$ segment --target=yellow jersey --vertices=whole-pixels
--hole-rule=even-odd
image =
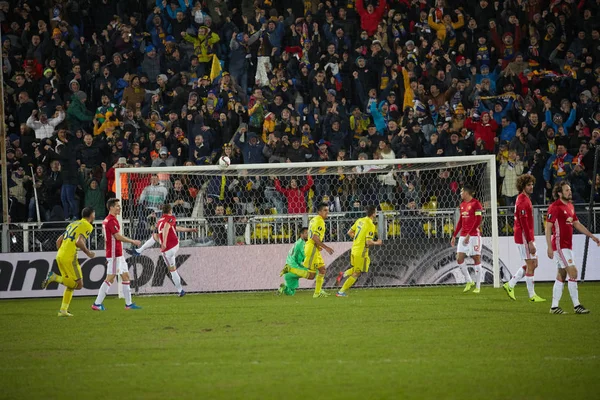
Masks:
[[[367,240],[373,240],[376,232],[376,228],[371,218],[367,217],[362,217],[364,218],[357,219],[353,225],[351,230],[355,232],[351,253],[363,257],[367,257],[368,253]]]
[[[312,239],[313,235],[317,235],[322,242],[324,241],[325,229],[325,222],[323,218],[319,215],[312,218],[309,224],[309,238],[307,244],[316,245]]]
[[[76,245],[79,236],[83,235],[86,240],[89,237],[93,229],[92,225],[85,219],[80,220],[76,221],[69,224],[63,236],[63,240],[58,252],[57,256],[61,256],[66,257],[75,256],[78,249]]]

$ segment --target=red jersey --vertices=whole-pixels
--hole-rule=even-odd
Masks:
[[[569,203],[566,204],[559,199],[552,203],[548,209],[547,218],[547,222],[553,223],[552,232],[552,244],[553,252],[562,249],[568,249],[572,250],[573,222],[578,221],[573,204]]]
[[[533,207],[530,199],[528,195],[520,193],[517,198],[514,213],[514,239],[516,244],[526,244],[534,241]]]
[[[173,248],[179,244],[179,243],[176,231],[176,219],[174,215],[163,215],[159,220],[157,224],[159,239],[162,246],[163,242],[163,236],[162,232],[164,227],[167,223],[170,225],[167,236],[166,243],[165,252]]]
[[[460,217],[453,236],[477,236],[480,234],[479,227],[481,223],[483,208],[480,202],[477,199],[473,198],[468,202],[461,202],[460,209]]]
[[[120,231],[120,225],[117,218],[110,214],[103,220],[103,227],[105,240],[106,258],[114,258],[123,256],[122,242],[116,239],[114,235]]]

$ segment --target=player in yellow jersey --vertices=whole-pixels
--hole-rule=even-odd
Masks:
[[[81,289],[83,285],[81,268],[77,258],[77,251],[79,247],[89,258],[95,258],[95,253],[87,249],[86,245],[86,241],[93,229],[91,223],[95,218],[94,208],[87,207],[82,210],[82,219],[75,221],[68,225],[64,234],[58,239],[56,243],[58,251],[56,258],[60,274],[59,276],[51,271],[48,274],[47,279],[42,282],[42,288],[44,289],[52,282],[57,282],[65,286],[62,303],[58,316],[61,317],[70,317],[74,316],[68,310],[73,295],[73,291]]]
[[[320,251],[324,250],[333,255],[334,250],[323,243],[326,229],[325,222],[329,212],[329,208],[327,204],[321,203],[317,206],[318,215],[312,218],[309,224],[309,228],[308,240],[305,246],[305,257],[302,265],[308,270],[291,267],[287,265],[282,272],[282,274],[289,272],[293,273],[302,278],[311,279],[315,279],[316,274],[316,283],[313,298],[324,297],[330,296],[326,292],[322,290],[326,269],[325,264]]]
[[[347,297],[346,293],[358,279],[362,273],[368,272],[370,263],[369,252],[369,247],[382,245],[382,240],[374,240],[376,229],[374,222],[377,215],[377,210],[375,206],[368,206],[366,212],[368,216],[357,219],[347,234],[354,239],[351,251],[351,267],[344,272],[340,272],[337,280],[338,286],[345,276],[347,278],[342,287],[336,294],[337,297]]]

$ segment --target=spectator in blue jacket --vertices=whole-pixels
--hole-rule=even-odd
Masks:
[[[386,129],[387,125],[387,120],[389,119],[388,112],[389,107],[387,101],[381,101],[378,106],[375,101],[371,103],[370,108],[371,115],[373,119],[375,126],[379,135],[383,135]]]
[[[260,141],[257,135],[253,132],[247,133],[237,132],[234,138],[235,144],[240,148],[243,156],[244,164],[250,164],[265,163],[266,161],[263,152],[264,143]]]
[[[552,127],[557,133],[561,126],[564,130],[565,135],[570,127],[574,124],[576,117],[576,110],[577,104],[574,102],[567,121],[563,123],[563,116],[559,113],[557,113],[552,116],[551,107],[551,101],[548,97],[544,102],[545,108],[545,121],[546,125]]]
[[[517,126],[515,122],[511,122],[507,116],[502,116],[501,122],[502,130],[500,136],[500,141],[506,141],[511,142],[514,137],[516,136],[517,132]]]
[[[557,145],[556,154],[552,155],[548,160],[544,169],[543,174],[547,189],[552,189],[553,185],[567,178],[573,169],[573,156],[567,152],[567,147],[561,143]]]

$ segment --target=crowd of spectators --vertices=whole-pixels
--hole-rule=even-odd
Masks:
[[[514,183],[519,174],[528,173],[537,177],[533,203],[545,204],[551,185],[566,178],[572,182],[575,201],[586,201],[600,186],[600,178],[592,176],[595,149],[600,142],[600,22],[600,0],[315,0],[293,1],[271,0],[13,0],[0,2],[4,96],[9,174],[1,180],[9,185],[11,221],[36,221],[38,204],[43,221],[75,218],[83,206],[94,206],[97,218],[105,216],[104,201],[115,193],[115,167],[179,166],[216,164],[221,155],[227,155],[233,164],[269,163],[460,156],[496,154],[502,205],[513,205],[517,194]],[[266,203],[282,212],[306,212],[308,192],[318,201],[335,197],[331,179],[304,178],[282,182],[273,178],[200,182],[204,187],[184,176],[157,174],[129,183],[127,197],[131,205],[143,204],[150,210],[169,200],[178,214],[189,215],[200,192],[211,212],[223,213],[224,190],[234,199],[250,199],[245,212],[255,212]],[[367,188],[393,207],[419,207],[429,200],[424,191],[416,197],[413,190],[423,185],[417,175],[382,174]],[[456,192],[454,171],[442,171],[426,186]],[[364,205],[369,199],[348,195],[345,202],[335,206],[343,210]]]

